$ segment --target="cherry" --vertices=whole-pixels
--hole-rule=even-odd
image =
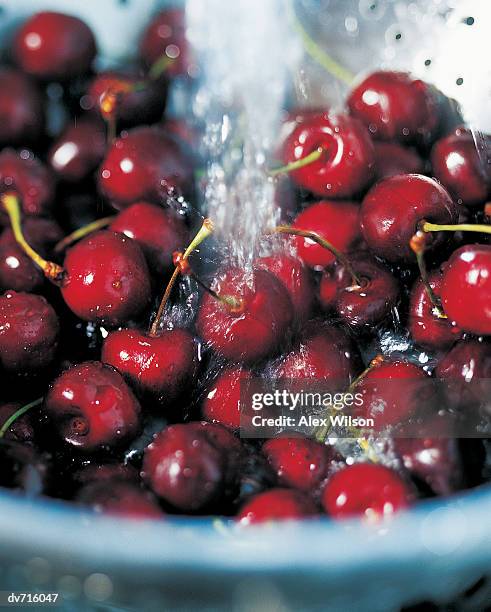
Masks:
[[[86,485],[79,490],[76,497],[76,501],[90,507],[95,511],[107,514],[122,516],[126,518],[153,519],[158,519],[164,516],[155,497],[148,491],[144,490],[136,484],[122,480],[115,479],[111,481],[92,482]]]
[[[43,297],[37,295],[9,291],[0,296],[0,365],[5,371],[19,373],[36,372],[49,366],[53,361],[57,350],[59,335],[59,320],[53,308]]]
[[[242,525],[246,526],[252,524],[270,521],[296,520],[314,516],[318,514],[318,511],[311,499],[301,492],[289,489],[279,488],[272,489],[258,494],[253,497],[243,505],[237,517],[237,521]]]
[[[69,182],[78,182],[90,176],[100,163],[104,157],[106,142],[104,127],[101,123],[87,117],[82,117],[75,123],[68,125],[51,147],[48,154],[48,161],[52,169],[60,179]]]
[[[322,238],[326,240],[343,253],[349,252],[359,238],[359,207],[353,202],[335,202],[326,200],[315,203],[307,207],[297,216],[292,225],[293,228],[315,232]],[[293,241],[296,247],[299,258],[307,265],[312,268],[324,267],[334,262],[335,258],[334,254],[310,238],[300,237],[293,237]]]
[[[392,262],[410,262],[414,260],[414,254],[410,247],[410,241],[423,221],[431,221],[444,224],[456,222],[458,215],[456,206],[445,189],[436,181],[421,175],[411,174],[409,175],[399,175],[384,179],[375,185],[368,193],[363,200],[360,213],[361,226],[363,237],[374,254]],[[427,237],[427,245],[434,248],[443,241],[443,235],[441,231],[435,238],[432,234]]]
[[[145,259],[137,242],[118,233],[104,230],[88,236],[71,248],[66,255],[64,266],[66,277],[61,289],[64,300],[72,311],[81,319],[98,322],[111,326],[119,326],[132,317],[137,316],[148,304],[150,297],[150,280]]]
[[[28,411],[14,420],[1,437],[5,440],[10,440],[25,443],[33,443],[35,438],[35,433],[32,416]],[[0,427],[4,428],[9,419],[16,415],[22,407],[20,403],[12,402],[10,403],[5,403],[0,405]]]
[[[418,279],[412,289],[410,294],[409,311],[409,321],[408,326],[412,339],[421,346],[433,350],[445,350],[461,337],[462,333],[459,328],[446,318],[442,318],[436,310],[423,281]],[[440,298],[442,286],[442,272],[434,271],[427,277],[435,297]]]
[[[0,192],[13,191],[17,192],[20,197],[23,212],[27,215],[42,216],[48,214],[53,204],[55,186],[52,174],[33,154],[25,150],[18,153],[11,149],[4,149],[0,154]],[[0,222],[4,215],[0,213]]]
[[[430,141],[439,124],[438,115],[437,100],[433,89],[423,81],[413,78],[405,72],[378,71],[371,74],[352,90],[347,101],[350,114],[360,120],[367,127],[374,138],[378,140],[394,140],[405,142]]]
[[[345,287],[356,286],[357,284],[349,270],[340,261],[336,261],[324,269],[320,278],[318,289],[318,300],[323,310],[328,311],[335,311],[336,307],[338,292],[341,288]]]
[[[161,331],[157,337],[134,330],[125,329],[112,332],[107,337],[104,342],[101,359],[116,368],[135,389],[141,393],[160,398],[159,406],[171,404],[192,384],[197,365],[197,348],[193,337],[186,329],[175,329]]]
[[[470,244],[460,247],[451,256],[444,268],[441,289],[441,296],[444,313],[463,330],[479,335],[491,335],[491,245]]]
[[[477,142],[473,134],[470,130],[460,126],[449,135],[439,140],[434,144],[431,154],[431,162],[434,175],[449,191],[457,200],[465,205],[478,205],[485,202],[491,188],[491,138],[485,134],[482,138],[483,151],[478,150],[478,146],[482,144]]]
[[[120,374],[111,366],[95,361],[89,361],[74,366],[65,371],[52,383],[45,402],[45,409],[60,437],[67,444],[86,452],[98,450],[103,446],[110,448],[121,446],[125,442],[134,438],[140,430],[140,405]]]
[[[192,164],[179,145],[160,128],[143,126],[130,130],[114,141],[101,166],[99,179],[101,191],[117,209],[123,208],[136,201],[147,200],[159,203],[167,197],[189,191],[189,187],[193,182]]]
[[[168,271],[173,263],[173,252],[182,250],[189,240],[188,232],[182,218],[173,209],[167,209],[145,202],[137,202],[122,210],[115,218],[110,225],[111,230],[122,233],[138,242],[147,260],[150,270],[160,275]]]
[[[385,466],[366,463],[358,463],[346,467],[335,473],[328,480],[322,495],[322,503],[326,512],[334,519],[343,519],[358,515],[364,516],[365,519],[372,520],[387,517],[408,506],[412,497],[411,492],[403,480],[393,471]]]
[[[45,492],[48,486],[49,472],[49,467],[46,461],[46,458],[38,454],[31,445],[19,442],[7,440],[0,440],[0,459],[2,466],[0,473],[0,486],[22,491],[30,496],[39,495]]]
[[[278,477],[279,484],[306,492],[313,492],[328,475],[331,469],[331,462],[334,458],[334,453],[330,447],[310,439],[298,437],[281,437],[268,440],[264,443],[262,450]]]
[[[257,361],[266,357],[278,349],[292,321],[293,309],[288,293],[283,284],[273,275],[263,270],[256,269],[250,274],[238,268],[228,268],[215,279],[214,290],[223,300],[209,294],[204,294],[199,310],[196,324],[199,335],[217,351],[230,360],[248,362]],[[223,302],[228,298],[228,303]]]
[[[64,80],[81,75],[88,71],[96,54],[96,45],[94,37],[89,27],[81,20],[75,17],[59,13],[46,11],[37,13],[27,20],[16,33],[13,42],[12,50],[16,63],[21,67],[23,71],[45,80]]]
[[[0,71],[0,144],[14,146],[34,144],[41,136],[44,129],[44,103],[41,93],[33,82],[26,75],[12,68],[2,67]]]
[[[207,386],[202,407],[202,414],[205,419],[209,421],[218,423],[233,430],[238,430],[241,425],[241,417],[240,404],[241,392],[240,383],[244,380],[248,380],[251,376],[251,372],[241,366],[228,366],[222,370],[218,377]]]
[[[165,117],[165,119],[162,127],[165,132],[172,135],[178,140],[195,149],[199,146],[200,140],[200,135],[197,129],[190,123],[183,118],[175,117]]]
[[[331,116],[326,113],[313,115],[299,122],[284,142],[282,157],[286,167],[280,171],[288,171],[293,181],[298,185],[321,197],[340,198],[349,198],[361,192],[373,179],[375,164],[375,155],[372,141],[360,122],[345,115]]]
[[[374,142],[375,153],[376,173],[378,179],[386,178],[392,176],[400,174],[421,174],[424,170],[424,163],[422,159],[415,150],[389,142]]]
[[[102,463],[85,460],[82,466],[76,470],[71,474],[71,478],[74,484],[78,485],[79,488],[92,483],[105,483],[105,485],[112,481],[125,481],[133,484],[137,484],[139,480],[139,473],[137,469],[129,464],[117,463]]]

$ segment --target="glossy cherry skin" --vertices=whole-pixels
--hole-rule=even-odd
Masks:
[[[369,185],[374,176],[375,164],[375,153],[370,137],[360,122],[345,115],[330,116],[325,114],[315,114],[299,123],[287,137],[283,145],[282,158],[285,165],[304,158],[321,146],[325,151],[319,159],[299,169],[291,171],[290,176],[295,183],[320,197],[339,198],[349,198],[357,194]]]
[[[262,452],[267,458],[270,464],[277,475],[280,485],[290,487],[307,493],[314,492],[328,475],[331,469],[331,463],[335,454],[330,447],[310,439],[298,437],[278,437],[266,441],[262,448]]]
[[[0,145],[16,146],[34,144],[41,136],[44,129],[44,102],[41,93],[34,83],[26,75],[12,68],[2,67],[0,71]]]
[[[55,12],[39,12],[26,21],[17,32],[14,38],[12,50],[15,61],[22,70],[44,80],[66,80],[83,74],[88,71],[96,54],[96,45],[94,37],[89,27],[81,20],[75,17]]]
[[[31,410],[16,419],[5,432],[2,439],[15,441],[23,443],[33,443],[35,438],[35,432]],[[0,405],[0,427],[3,427],[7,420],[17,412],[22,407],[20,403],[13,402]]]
[[[362,516],[368,520],[375,520],[387,517],[405,508],[410,504],[412,493],[404,481],[399,477],[397,473],[386,467],[378,464],[357,463],[346,467],[335,473],[328,480],[322,495],[322,503],[326,512],[334,519],[344,519],[356,516]]]
[[[335,311],[336,307],[338,293],[342,288],[352,286],[353,280],[350,274],[347,270],[345,266],[336,261],[324,269],[320,278],[318,289],[318,301],[323,310],[327,312]],[[349,259],[352,256],[348,255]]]
[[[311,277],[308,270],[300,259],[291,255],[284,253],[280,253],[256,259],[255,264],[256,268],[264,269],[272,274],[283,283],[288,292],[293,306],[295,319],[299,323],[305,322],[309,317],[312,311],[315,294]]]
[[[491,245],[470,244],[460,247],[451,256],[444,268],[441,289],[441,296],[444,311],[451,321],[455,322],[461,329],[479,335],[491,335]]]
[[[221,371],[217,378],[208,385],[205,394],[202,406],[202,412],[203,418],[209,421],[217,423],[233,430],[238,430],[241,425],[241,413],[240,409],[241,387],[240,382],[247,380],[251,377],[251,372],[246,368],[239,366],[228,366]]]
[[[51,210],[54,198],[55,184],[50,170],[29,152],[24,150],[19,153],[11,149],[4,149],[0,154],[0,192],[13,191],[18,193],[23,212],[27,215],[40,216],[47,215]],[[5,213],[1,213],[5,221]]]
[[[18,293],[14,291],[8,291],[0,297],[0,367],[7,372],[19,373],[36,372],[49,366],[55,358],[59,337],[59,320],[53,308],[42,296],[26,293]]]
[[[230,484],[231,470],[237,459],[237,455],[240,451],[240,443],[230,432],[216,424],[191,422],[193,423],[171,425],[158,434],[149,446],[145,449],[142,476],[144,480],[156,495],[179,510],[186,512],[194,512],[205,509],[224,497]]]
[[[476,141],[471,131],[463,127],[457,127],[453,133],[439,140],[434,144],[431,154],[431,162],[434,175],[449,191],[457,201],[469,206],[478,205],[485,202],[490,192],[491,186],[491,137],[483,134],[482,138],[476,133]]]
[[[95,361],[89,361],[74,366],[64,372],[52,383],[45,402],[45,409],[59,436],[68,445],[85,452],[98,451],[101,447],[115,448],[134,438],[140,430],[140,405],[121,375],[111,366]]]
[[[167,196],[188,191],[193,180],[192,163],[178,143],[165,133],[161,128],[145,126],[131,129],[113,142],[100,168],[99,183],[102,192],[117,209],[123,208],[136,201],[147,200],[157,203],[164,201]]]
[[[424,170],[424,163],[422,159],[415,150],[390,142],[374,142],[375,153],[376,175],[380,179],[400,174],[421,174]]]
[[[433,350],[443,350],[447,349],[462,336],[462,331],[447,318],[442,318],[438,316],[421,279],[418,279],[410,292],[409,313],[409,329],[412,339],[420,346]],[[442,273],[437,270],[428,275],[428,279],[435,295],[439,298],[441,293],[442,283]]]
[[[287,291],[282,283],[273,275],[263,270],[257,269],[250,275],[239,268],[229,268],[216,278],[212,288],[219,294],[231,296],[241,301],[241,305],[235,310],[208,294],[204,294],[199,310],[196,325],[200,337],[218,352],[231,361],[251,362],[260,360],[277,351],[292,322],[293,308]]]
[[[156,499],[149,491],[145,491],[137,484],[115,479],[111,481],[93,482],[86,485],[79,490],[76,496],[76,501],[90,507],[97,512],[129,518],[148,519],[161,519],[164,515]]]
[[[173,209],[167,209],[145,202],[137,202],[122,210],[115,218],[109,226],[111,230],[122,233],[138,242],[145,256],[151,271],[159,275],[168,271],[173,264],[173,252],[178,251],[183,251],[189,242],[189,233],[182,218]]]
[[[87,236],[68,251],[64,263],[66,278],[61,289],[64,300],[72,311],[83,320],[99,322],[109,326],[118,326],[141,313],[150,301],[150,278],[144,255],[136,242],[119,233],[103,230]]]
[[[325,200],[313,204],[304,209],[295,219],[291,226],[295,228],[315,232],[343,253],[349,252],[360,236],[359,223],[359,207],[353,202],[336,202]],[[319,268],[327,266],[335,261],[335,257],[330,251],[308,238],[294,236],[292,240],[297,250],[298,257],[308,266],[312,268]]]
[[[61,179],[70,183],[81,181],[92,174],[103,159],[106,147],[106,136],[104,126],[101,122],[83,116],[74,123],[68,125],[51,147],[48,154],[48,161],[55,174]]]
[[[136,330],[124,329],[112,332],[107,337],[104,342],[101,359],[116,368],[125,378],[131,386],[140,393],[149,395],[156,398],[161,398],[160,406],[170,404],[176,400],[192,384],[197,365],[197,347],[193,337],[186,329],[163,330],[158,336],[151,336]]]
[[[456,223],[458,219],[457,207],[446,190],[437,181],[421,175],[412,174],[408,175],[398,175],[382,180],[371,189],[363,200],[360,213],[361,227],[363,236],[370,249],[374,254],[392,262],[415,262],[415,256],[409,245],[410,240],[417,231],[422,221],[444,224]],[[445,239],[444,232],[439,232],[427,237],[427,245],[436,248]]]
[[[302,492],[290,489],[282,488],[274,488],[254,496],[242,506],[237,516],[237,520],[241,525],[245,526],[258,523],[274,521],[297,520],[314,516],[318,514],[318,510],[312,500]]]
[[[0,289],[10,289],[27,292],[39,291],[45,283],[45,277],[41,270],[25,253],[18,244],[11,229],[7,227],[0,236]],[[54,221],[38,217],[26,217],[22,225],[24,234],[27,241],[36,251],[44,257],[49,257],[55,244],[63,238],[63,233],[60,227]]]
[[[431,88],[421,80],[412,78],[409,74],[401,72],[385,71],[378,71],[371,74],[355,87],[349,96],[347,102],[350,114],[360,120],[368,129],[373,137],[378,140],[396,140],[402,142],[429,141],[438,127],[438,117],[437,100]]]

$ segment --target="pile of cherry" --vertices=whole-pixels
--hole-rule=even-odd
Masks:
[[[199,276],[201,243],[212,233],[212,222],[200,216],[196,132],[182,119],[165,118],[166,95],[170,78],[187,78],[189,61],[182,13],[173,9],[155,16],[141,38],[139,63],[129,70],[93,73],[96,45],[92,32],[80,19],[55,13],[37,13],[16,31],[7,61],[0,69],[0,248],[0,425],[1,485],[33,495],[47,495],[81,503],[97,511],[144,517],[184,514],[236,516],[243,523],[326,514],[336,519],[357,514],[369,518],[390,514],[425,496],[445,495],[488,479],[487,440],[458,440],[450,431],[435,437],[392,440],[397,461],[389,467],[368,454],[350,465],[325,440],[288,435],[264,441],[240,439],[240,382],[251,377],[311,378],[364,394],[363,416],[374,416],[388,428],[409,416],[419,405],[421,384],[431,376],[449,380],[441,405],[447,410],[478,410],[480,380],[491,376],[491,249],[486,202],[491,188],[491,141],[459,124],[458,110],[438,90],[404,73],[376,71],[350,92],[345,114],[316,109],[288,113],[279,147],[282,167],[272,161],[270,172],[283,220],[263,238],[272,249],[247,271],[219,259],[212,275]],[[420,354],[431,355],[431,369],[404,355],[381,354],[380,333],[389,330],[405,335]],[[60,91],[67,125],[54,135],[49,116],[52,91]],[[394,386],[373,385],[376,380],[395,380]],[[183,320],[176,305],[191,313]]]

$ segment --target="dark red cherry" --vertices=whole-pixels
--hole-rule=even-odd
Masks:
[[[433,350],[444,350],[448,348],[462,336],[462,331],[447,318],[441,318],[430,298],[424,284],[420,278],[411,289],[409,308],[409,329],[412,339],[421,346]],[[440,271],[433,271],[428,278],[429,283],[436,297],[440,297],[442,285],[442,275]]]
[[[7,227],[0,236],[0,289],[10,289],[27,292],[40,291],[45,281],[44,275],[40,268],[28,257],[18,244],[11,229]],[[63,233],[60,227],[54,221],[36,217],[26,217],[22,224],[23,232],[28,243],[43,257],[49,257],[54,245],[63,238]]]
[[[42,95],[36,86],[26,75],[12,68],[4,67],[0,69],[0,145],[18,146],[23,145],[32,145],[41,137],[44,127],[44,104]]]
[[[274,276],[266,271],[257,269],[250,274],[238,268],[229,268],[216,278],[211,288],[220,295],[232,297],[237,306],[225,304],[207,293],[203,296],[196,323],[198,332],[202,339],[224,356],[233,361],[250,362],[260,360],[277,351],[292,322],[293,308],[287,291],[282,283]]]
[[[81,487],[91,483],[105,483],[107,485],[112,481],[125,481],[133,484],[137,484],[139,480],[139,471],[131,465],[120,463],[112,463],[96,462],[92,461],[84,461],[83,465],[77,469],[71,474],[71,478],[74,484]]]
[[[323,310],[328,312],[336,310],[336,306],[338,293],[342,288],[351,286],[353,282],[352,276],[345,266],[339,262],[335,261],[329,266],[324,269],[320,278],[318,290],[318,300]]]
[[[49,481],[49,466],[45,457],[37,453],[31,445],[9,440],[0,440],[0,460],[2,467],[0,474],[0,487],[4,487],[21,491],[31,496],[39,495],[45,492]]]
[[[18,293],[14,291],[9,291],[0,296],[0,366],[5,371],[17,373],[35,372],[47,367],[53,362],[58,345],[59,333],[59,320],[53,308],[42,296],[26,293]]]
[[[96,45],[94,37],[89,27],[81,20],[75,17],[59,13],[46,11],[37,13],[27,20],[15,34],[12,50],[16,63],[26,72],[44,80],[64,80],[78,76],[88,71],[96,54]]]
[[[105,128],[101,122],[83,116],[74,123],[68,125],[51,147],[48,154],[48,161],[55,174],[61,179],[68,182],[79,182],[92,174],[103,159],[106,147],[106,139]]]
[[[310,439],[298,437],[281,437],[268,440],[264,443],[262,450],[276,474],[280,485],[294,488],[306,492],[313,492],[328,475],[331,469],[331,463],[335,455],[331,447],[319,443]]]
[[[322,148],[322,152],[319,158],[299,169],[290,171],[289,175],[296,184],[321,197],[338,198],[349,198],[361,192],[373,180],[375,165],[375,153],[370,137],[360,122],[345,115],[330,115],[325,114],[315,114],[298,123],[286,139],[283,146],[282,158],[285,165],[297,161]]]
[[[470,244],[460,247],[451,256],[444,268],[441,289],[441,296],[444,313],[463,330],[479,335],[491,335],[491,245]]]
[[[349,96],[347,102],[350,114],[360,120],[368,129],[374,138],[378,140],[395,140],[403,142],[429,141],[438,127],[438,111],[436,97],[431,87],[419,79],[415,79],[405,72],[378,71],[371,74],[355,87]]]
[[[291,255],[284,253],[279,253],[273,255],[256,259],[255,264],[256,268],[264,269],[272,274],[283,283],[289,294],[293,307],[296,320],[301,323],[305,322],[309,317],[313,308],[314,294],[314,290],[312,280],[309,272],[300,259]]]
[[[254,496],[242,506],[237,516],[237,520],[240,524],[245,526],[257,523],[274,521],[297,520],[314,516],[319,513],[315,505],[311,499],[302,492],[283,488],[274,488]]]
[[[17,152],[11,149],[4,149],[0,154],[0,192],[15,191],[19,195],[23,212],[27,215],[42,216],[49,213],[53,203],[55,186],[52,174],[31,152],[24,150]],[[2,213],[4,219],[6,214]]]
[[[378,179],[381,179],[400,174],[421,174],[424,170],[424,163],[422,159],[415,150],[395,143],[385,142],[374,142],[375,153],[376,175]]]
[[[334,519],[343,519],[360,515],[370,521],[387,517],[407,507],[411,503],[412,493],[404,481],[399,477],[397,473],[386,467],[378,464],[357,463],[346,467],[335,473],[328,480],[322,495],[322,503],[326,512]]]
[[[199,132],[194,125],[185,119],[177,117],[165,117],[162,128],[166,133],[170,134],[194,149],[198,147],[200,143],[200,136]]]
[[[95,511],[101,513],[120,516],[127,518],[150,519],[158,519],[165,516],[156,499],[150,492],[143,489],[137,484],[115,479],[111,481],[93,482],[86,485],[79,490],[75,498],[77,502],[89,506]]]
[[[173,209],[167,209],[145,202],[137,202],[122,210],[115,218],[110,225],[111,230],[122,233],[138,242],[147,260],[150,270],[160,275],[168,271],[173,264],[173,252],[182,251],[189,242],[189,234],[182,218]]]
[[[439,140],[434,144],[431,154],[431,162],[434,175],[449,191],[457,200],[465,205],[478,205],[485,202],[491,190],[491,136],[476,134],[463,127],[457,127],[453,133]]]
[[[360,236],[359,223],[359,206],[352,202],[335,202],[326,200],[315,203],[307,207],[297,216],[292,225],[295,228],[314,232],[326,240],[343,253],[349,252]],[[330,251],[308,238],[294,236],[292,239],[296,247],[298,256],[307,265],[312,268],[324,267],[334,262],[336,258]]]
[[[411,174],[394,176],[378,182],[368,193],[363,200],[360,213],[362,234],[369,247],[374,254],[392,262],[404,261],[409,262],[415,261],[415,256],[409,245],[411,239],[418,229],[421,222],[426,221],[443,224],[457,223],[458,217],[457,208],[447,191],[437,181],[421,175]],[[435,249],[445,239],[444,232],[440,232],[427,237],[427,244]]]
[[[35,436],[32,414],[28,411],[17,418],[4,433],[3,439],[15,441],[23,443],[33,443]],[[0,427],[3,427],[9,418],[13,416],[16,412],[22,408],[20,403],[13,402],[0,405]]]
[[[111,326],[117,326],[140,314],[150,301],[150,280],[147,266],[143,253],[136,242],[119,233],[108,231],[100,231],[86,237],[68,251],[64,264],[66,279],[61,289],[64,300],[72,311],[81,319],[98,322]]]
[[[116,368],[137,391],[160,399],[159,405],[162,407],[173,402],[187,390],[192,384],[197,365],[197,347],[192,336],[186,329],[163,330],[158,336],[151,336],[136,330],[125,329],[112,332],[108,335],[104,342],[101,359]]]
[[[234,430],[238,430],[241,425],[241,413],[240,409],[241,389],[241,381],[248,380],[251,376],[251,372],[243,367],[239,366],[228,366],[220,372],[217,378],[208,385],[205,394],[202,407],[202,415],[208,421],[214,422]]]
[[[138,434],[140,427],[140,405],[121,375],[111,366],[95,361],[91,361],[75,365],[61,374],[52,384],[46,398],[45,409],[61,439],[67,444],[87,452],[99,450],[103,446],[111,448],[118,447]]]
[[[116,208],[123,208],[136,201],[147,200],[157,203],[165,201],[166,197],[188,191],[193,180],[192,163],[175,140],[168,136],[161,128],[144,126],[130,130],[114,141],[101,166],[99,179],[101,191],[113,204]]]

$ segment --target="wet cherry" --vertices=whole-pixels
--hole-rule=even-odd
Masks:
[[[237,521],[244,526],[257,523],[274,521],[297,520],[312,517],[318,514],[318,510],[312,500],[302,492],[284,488],[274,488],[254,496],[242,506],[237,516]]]
[[[76,496],[76,501],[90,507],[95,511],[106,514],[122,516],[126,518],[151,519],[163,518],[164,514],[155,498],[150,492],[143,489],[137,484],[115,479],[111,481],[93,482],[86,485],[79,490]]]
[[[375,154],[375,161],[377,179],[381,179],[400,174],[421,174],[424,170],[424,163],[422,159],[415,150],[390,142],[374,142]]]
[[[251,378],[251,372],[242,366],[228,366],[221,371],[217,378],[210,382],[206,389],[202,406],[202,414],[205,419],[209,421],[218,423],[233,430],[238,430],[241,425],[241,413],[240,409],[241,389],[240,382]]]

